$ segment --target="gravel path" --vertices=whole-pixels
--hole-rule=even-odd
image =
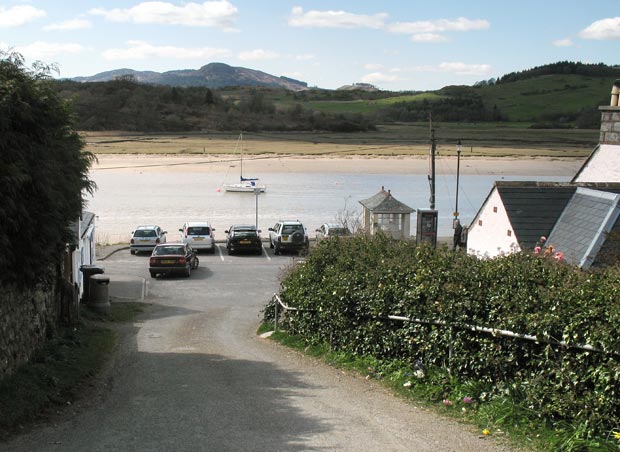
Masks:
[[[148,279],[150,307],[140,320],[128,328],[107,378],[101,382],[107,384],[102,396],[87,402],[72,415],[33,430],[0,446],[3,451],[61,451],[65,452],[100,451],[355,451],[478,452],[510,450],[468,427],[403,402],[372,381],[345,373],[256,336],[261,308],[277,289],[280,273],[291,261],[291,256],[228,256],[217,254],[200,256],[202,266],[188,278]],[[113,283],[115,274],[148,278],[148,256],[130,256],[128,251],[121,251],[109,257],[103,264]]]

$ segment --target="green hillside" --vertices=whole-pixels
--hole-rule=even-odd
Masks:
[[[585,76],[568,74],[570,75],[544,75],[530,79],[473,88],[482,98],[486,105],[497,105],[498,109],[511,121],[537,121],[548,117],[553,118],[562,116],[575,117],[582,109],[595,109],[601,105],[607,105],[614,78]],[[617,76],[620,77],[620,69]]]

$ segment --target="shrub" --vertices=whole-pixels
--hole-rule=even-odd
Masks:
[[[283,319],[286,328],[305,338],[308,344],[329,343],[333,349],[384,359],[400,360],[415,368],[422,365],[427,374],[443,379],[448,373],[463,382],[471,381],[494,390],[488,397],[509,395],[529,412],[546,421],[578,424],[585,436],[600,435],[620,424],[620,340],[615,332],[620,318],[618,281],[620,272],[616,266],[588,273],[530,253],[519,253],[492,260],[482,260],[444,248],[435,249],[406,242],[395,242],[385,238],[360,235],[349,239],[321,242],[303,264],[287,274],[282,282],[280,297],[288,305],[317,311],[294,313]],[[472,330],[471,325],[532,335],[540,340],[535,342]],[[407,316],[421,322],[403,322],[388,319],[388,315]],[[571,348],[585,343],[610,354]]]

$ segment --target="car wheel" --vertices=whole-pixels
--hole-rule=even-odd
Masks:
[[[188,266],[185,273],[185,277],[190,277],[191,273],[191,266],[192,265]]]
[[[272,241],[270,239],[270,241],[269,245],[272,250],[274,247],[274,245]]]
[[[199,265],[199,259],[196,257],[194,261],[194,265],[192,267],[193,269],[197,269]]]
[[[150,272],[151,279],[152,278],[156,278],[157,274],[158,273],[152,272]]]
[[[261,248],[256,251],[256,255],[257,255],[261,256],[263,253],[263,249]]]
[[[135,255],[136,254],[136,250],[130,250],[130,254],[133,255]]]
[[[227,254],[229,255],[233,255],[233,251],[229,248],[227,248]]]
[[[281,251],[279,246],[278,245],[274,245],[274,253],[275,255],[279,255]]]

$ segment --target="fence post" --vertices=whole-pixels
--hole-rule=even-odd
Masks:
[[[274,328],[274,332],[277,332],[278,324],[278,307],[279,303],[275,295],[274,294],[275,306],[275,311]]]
[[[454,329],[451,325],[449,328],[449,337],[448,358],[448,372],[451,376],[451,364],[453,352],[453,331]]]

